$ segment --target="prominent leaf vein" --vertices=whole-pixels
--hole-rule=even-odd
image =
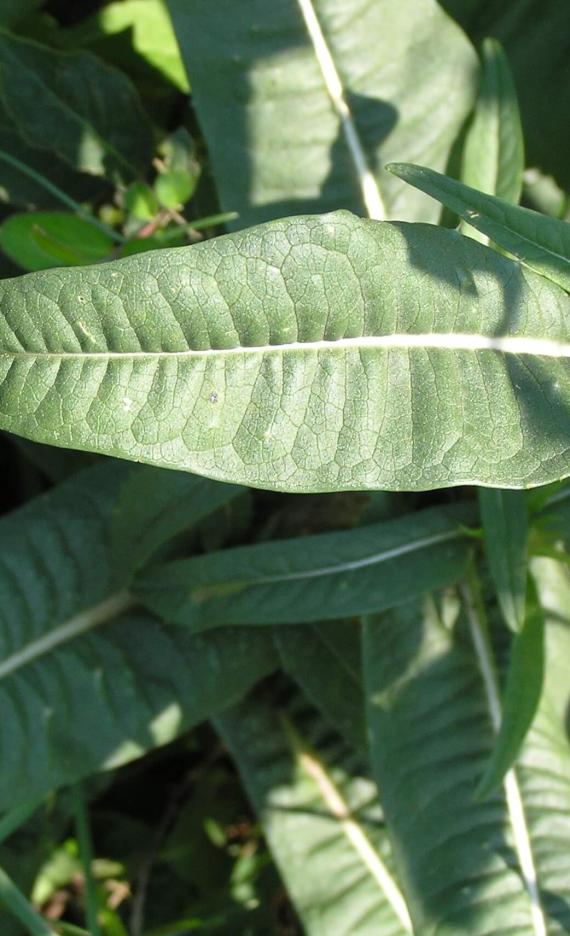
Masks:
[[[0,358],[21,359],[77,359],[81,360],[96,359],[117,359],[122,360],[134,358],[151,359],[161,358],[174,359],[236,356],[247,354],[267,355],[295,352],[342,351],[349,350],[432,349],[477,352],[491,351],[504,354],[557,358],[570,358],[570,344],[554,340],[510,335],[502,336],[490,336],[466,333],[425,333],[421,334],[402,334],[374,335],[332,340],[322,340],[265,345],[244,345],[225,348],[191,349],[172,351],[109,351],[105,350],[92,352],[80,351],[0,351]]]
[[[114,618],[134,605],[135,601],[128,592],[124,591],[115,594],[98,604],[80,612],[57,627],[28,644],[17,652],[0,662],[0,679],[5,678],[24,666],[35,661],[40,657],[52,651],[59,646],[92,629]]]
[[[372,219],[384,220],[386,216],[385,209],[378,185],[370,168],[349,106],[344,91],[340,77],[314,8],[312,0],[298,0],[299,4],[331,102],[340,119],[349,151],[357,173],[367,215]]]

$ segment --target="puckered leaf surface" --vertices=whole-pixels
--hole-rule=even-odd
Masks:
[[[344,213],[282,220],[183,249],[158,251],[95,267],[45,271],[0,283],[0,427],[32,439],[196,472],[219,479],[290,492],[372,488],[421,489],[468,483],[510,487],[534,486],[570,474],[570,298],[553,284],[457,233],[422,225],[377,223]]]

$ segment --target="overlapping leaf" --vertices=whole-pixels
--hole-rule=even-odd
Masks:
[[[366,750],[367,746],[361,660],[361,633],[360,622],[355,620],[284,626],[275,627],[273,633],[283,669],[291,675],[311,702],[324,716],[332,727],[354,748]]]
[[[331,620],[384,609],[431,590],[455,583],[463,575],[469,558],[470,545],[461,526],[474,517],[469,504],[435,508],[354,530],[228,549],[189,559],[181,559],[145,570],[134,582],[134,592],[145,605],[169,621],[180,623],[196,631],[232,624],[264,625]]]
[[[570,474],[569,299],[560,289],[496,253],[452,232],[428,226],[376,223],[344,213],[279,221],[180,250],[164,250],[82,269],[45,271],[0,283],[0,427],[38,441],[105,453],[255,486],[292,491],[359,489],[421,489],[472,482],[513,487],[535,485]]]
[[[525,265],[553,281],[566,290],[570,291],[570,224],[529,209],[510,204],[504,200],[488,195],[424,167],[397,163],[390,166],[390,170],[414,186],[431,195],[497,244],[521,260]]]

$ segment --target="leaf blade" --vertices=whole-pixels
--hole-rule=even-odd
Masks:
[[[506,623],[514,633],[520,632],[524,626],[527,588],[527,560],[528,518],[525,500],[521,492],[496,489],[479,489],[478,493],[485,538],[484,543],[490,572],[493,579],[502,613]]]
[[[368,171],[369,189],[378,186],[389,216],[412,220],[436,221],[438,213],[426,200],[407,191],[381,168],[391,155],[425,153],[425,160],[443,169],[449,150],[470,108],[475,89],[477,62],[472,48],[456,25],[430,0],[405,0],[397,5],[357,0],[284,1],[277,9],[257,0],[246,0],[238,8],[229,0],[213,4],[200,0],[190,8],[183,0],[169,0],[169,7],[193,91],[198,117],[205,133],[223,209],[238,211],[243,226],[286,215],[345,208],[363,213],[361,177]],[[314,44],[306,20],[315,20],[323,42]],[[442,57],[436,62],[431,51],[436,42]],[[355,167],[355,148],[365,155]],[[323,77],[323,46],[328,63]],[[330,79],[331,68],[339,80]]]
[[[367,934],[381,932],[387,936],[401,936],[410,930],[407,909],[392,878],[389,847],[377,820],[379,811],[375,803],[376,790],[368,778],[362,775],[360,760],[320,723],[299,699],[294,701],[286,718],[265,699],[252,699],[215,719],[215,725],[230,748],[240,770],[249,796],[264,825],[266,836],[309,936],[316,936],[333,930],[341,936],[356,932]]]
[[[474,118],[467,135],[464,148],[461,178],[463,183],[477,190],[494,195],[516,205],[521,195],[524,164],[524,144],[516,90],[507,58],[499,42],[493,39],[485,39],[482,48],[483,69]]]
[[[3,599],[0,620],[0,743],[4,754],[0,783],[0,810],[38,798],[59,786],[125,763],[168,741],[220,708],[238,701],[244,691],[275,666],[275,656],[270,636],[250,639],[244,631],[232,628],[200,639],[177,629],[169,629],[151,616],[133,608],[132,596],[123,590],[130,571],[127,563],[120,583],[110,548],[115,503],[134,468],[122,463],[105,463],[87,469],[0,522],[0,593]],[[34,749],[34,770],[29,769],[28,750]],[[160,471],[154,483],[160,484]]]
[[[94,267],[47,271],[0,283],[0,395],[2,428],[34,439],[182,469],[228,481],[281,490],[420,489],[471,482],[492,486],[525,487],[556,479],[569,472],[567,407],[570,403],[568,297],[554,286],[495,253],[449,231],[421,225],[383,224],[340,213],[277,222],[179,250],[157,251]],[[500,404],[491,413],[483,400],[491,389]],[[263,298],[267,288],[273,297],[269,313]],[[205,303],[213,310],[206,323],[202,311]]]
[[[501,724],[492,754],[475,794],[479,798],[484,798],[501,783],[509,770],[513,767],[535,715],[541,696],[544,673],[544,615],[538,604],[534,604],[527,612],[522,629],[513,639],[503,698]]]
[[[169,621],[181,624],[196,632],[229,624],[268,625],[316,622],[354,616],[400,603],[410,596],[455,583],[464,573],[471,552],[461,524],[472,515],[468,504],[444,509],[436,508],[354,530],[228,549],[187,560],[178,560],[145,570],[134,583],[134,592],[143,604]]]
[[[570,290],[570,225],[526,208],[515,206],[496,198],[477,191],[424,167],[394,163],[387,168],[404,180],[435,198],[470,224],[538,273],[550,279],[566,290]]]

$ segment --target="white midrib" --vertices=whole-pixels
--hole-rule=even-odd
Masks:
[[[107,360],[221,358],[248,355],[277,355],[295,352],[391,350],[431,349],[449,351],[483,352],[489,351],[504,354],[557,358],[570,358],[570,343],[542,338],[514,336],[494,336],[453,332],[447,333],[395,334],[346,338],[335,340],[298,341],[279,344],[196,350],[164,351],[34,351],[0,351],[0,360],[7,357],[12,360],[25,359],[54,359],[61,360],[76,359],[80,360],[99,359]]]
[[[31,663],[62,645],[87,632],[111,620],[134,605],[136,600],[126,590],[115,594],[96,605],[80,612],[42,636],[31,642],[14,654],[0,661],[0,680],[9,676],[22,667]]]
[[[511,768],[505,776],[503,783],[508,811],[514,838],[515,847],[525,888],[529,897],[532,923],[535,936],[547,936],[547,927],[541,903],[536,870],[529,829],[527,823],[522,797],[515,769]],[[470,586],[465,584],[462,589],[473,643],[484,686],[490,716],[495,735],[500,731],[502,717],[500,697],[493,659]]]
[[[385,207],[375,178],[370,168],[350,109],[345,94],[339,74],[314,8],[313,0],[297,0],[323,77],[323,79],[329,96],[334,109],[340,119],[349,152],[356,171],[366,212],[371,219],[385,220],[386,215]]]
[[[247,587],[307,579],[359,570],[367,567],[374,566],[416,551],[458,539],[462,536],[460,529],[448,530],[409,542],[396,547],[355,560],[315,569],[262,577],[244,582]]]
[[[380,888],[404,930],[413,933],[413,927],[405,901],[396,883],[378,853],[374,848],[361,827],[353,818],[349,807],[324,767],[314,753],[306,749],[292,726],[286,721],[286,729],[299,765],[303,770],[315,783],[330,813],[339,824],[342,831],[353,847],[368,872]]]

